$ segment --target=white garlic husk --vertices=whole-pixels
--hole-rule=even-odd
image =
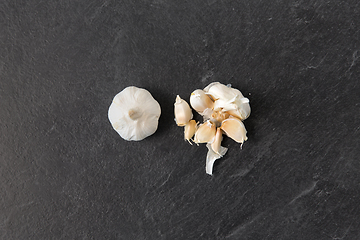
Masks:
[[[214,104],[214,103],[212,100],[203,90],[197,89],[191,93],[190,100],[190,104],[194,110],[195,110],[201,114],[203,112],[207,109],[212,109]]]
[[[179,126],[184,126],[191,120],[193,116],[192,111],[189,105],[185,100],[181,99],[179,95],[177,95],[174,105],[174,112],[176,124]]]
[[[207,174],[212,175],[213,171],[213,166],[215,161],[220,158],[224,156],[226,153],[228,149],[229,148],[227,148],[220,146],[219,153],[217,153],[214,151],[213,150],[210,143],[207,144],[208,151],[206,159],[206,168],[205,166],[206,172]]]
[[[222,136],[222,130],[219,128],[217,128],[215,136],[213,141],[208,143],[207,144],[208,151],[206,161],[206,173],[210,175],[212,175],[213,169],[213,165],[216,160],[224,156],[228,149],[224,147],[221,146]]]
[[[124,139],[130,141],[139,141],[153,134],[157,130],[158,124],[158,120],[161,114],[161,109],[159,104],[152,96],[149,91],[133,86],[131,86],[124,89],[114,97],[108,111],[108,118],[115,131]]]

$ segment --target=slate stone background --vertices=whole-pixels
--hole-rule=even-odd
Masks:
[[[360,239],[360,82],[360,5],[357,0],[341,1],[314,0],[310,1],[223,1],[217,0],[197,1],[161,1],[79,0],[41,1],[1,0],[0,8],[0,239]],[[250,118],[245,121],[249,139],[240,150],[239,144],[225,137],[223,143],[230,151],[215,164],[213,177],[205,173],[206,146],[190,145],[183,140],[183,130],[173,122],[173,104],[177,94],[188,100],[192,91],[214,81],[231,84],[250,99],[252,110]],[[124,88],[131,85],[146,88],[162,106],[162,112],[157,133],[140,142],[123,141],[112,128],[107,118],[107,111],[113,97]]]

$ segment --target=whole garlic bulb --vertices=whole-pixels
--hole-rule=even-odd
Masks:
[[[161,114],[161,109],[159,104],[152,96],[149,91],[137,87],[131,86],[124,89],[114,97],[108,111],[108,118],[114,129],[123,139],[130,141],[139,141],[153,134],[157,130],[158,124],[158,120]]]

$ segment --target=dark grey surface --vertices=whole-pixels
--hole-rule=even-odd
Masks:
[[[360,143],[360,85],[359,81],[360,31],[360,6],[358,1],[90,1],[24,1],[2,0],[0,6],[0,239],[360,239]],[[250,99],[252,114],[245,122],[249,139],[240,151],[239,145],[225,137],[223,145],[230,149],[225,157],[215,163],[213,177],[205,173],[206,146],[191,146],[183,140],[183,130],[173,122],[173,104],[177,94],[187,99],[194,89],[204,87],[212,81],[230,83]],[[130,84],[148,89],[159,102],[162,108],[159,129],[154,135],[140,142],[126,142],[119,137],[108,122],[107,111],[114,95]]]

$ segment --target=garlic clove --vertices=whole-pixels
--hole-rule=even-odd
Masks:
[[[201,124],[195,133],[194,142],[197,143],[205,143],[212,142],[214,139],[216,133],[216,129],[215,124],[208,120],[205,123]]]
[[[208,95],[206,95],[204,91],[199,89],[192,92],[190,98],[190,104],[194,110],[195,109],[197,112],[201,113],[206,109],[212,109],[214,104],[214,103],[210,98]]]
[[[158,120],[161,114],[161,109],[159,104],[146,89],[131,86],[124,89],[114,97],[108,111],[108,118],[115,131],[124,139],[130,141],[139,141],[153,134],[157,130],[158,124]]]
[[[189,105],[185,100],[181,99],[179,95],[177,95],[174,107],[175,120],[178,126],[184,126],[192,119],[193,115]]]
[[[212,148],[210,143],[207,144],[208,151],[206,159],[206,173],[210,175],[212,175],[213,171],[213,166],[215,161],[220,158],[224,156],[226,153],[228,149],[229,148],[227,148],[220,146],[219,153],[216,153]]]
[[[219,154],[220,149],[221,145],[222,137],[222,130],[219,128],[217,128],[214,140],[211,144],[211,147],[215,153]]]
[[[228,136],[234,140],[235,141],[242,144],[243,142],[247,140],[246,132],[247,134],[247,132],[244,125],[241,120],[233,117],[231,118],[225,119],[222,123],[221,128],[226,134]]]
[[[249,99],[245,98],[243,98],[239,100],[237,104],[237,107],[238,108],[227,111],[229,114],[242,120],[244,120],[249,117],[250,113],[251,113],[251,109],[249,103]]]
[[[204,88],[204,92],[205,92],[210,95],[211,95],[214,100],[223,99],[221,100],[227,101],[236,97],[238,93],[237,91],[234,91],[234,89],[218,82],[215,82],[208,85],[208,86]]]
[[[184,136],[185,140],[186,140],[192,145],[191,141],[190,140],[194,135],[196,131],[197,127],[197,124],[195,120],[192,120],[190,121],[185,125],[184,130]]]

